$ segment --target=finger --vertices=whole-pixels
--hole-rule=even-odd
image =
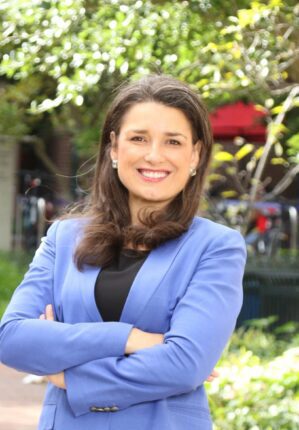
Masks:
[[[54,316],[53,309],[51,304],[48,304],[46,307],[46,319],[48,320],[52,320],[52,321],[54,320]]]
[[[214,377],[210,375],[207,379],[208,382],[212,382],[215,378]]]
[[[45,314],[41,314],[39,318],[39,319],[44,320],[45,320]]]
[[[220,373],[216,370],[214,369],[211,374],[211,377],[212,375],[215,379],[215,377],[219,377]]]

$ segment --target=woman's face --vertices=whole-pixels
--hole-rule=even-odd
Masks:
[[[127,111],[122,120],[120,131],[117,137],[113,131],[110,136],[112,145],[111,158],[118,161],[118,177],[129,193],[129,204],[133,223],[137,221],[137,213],[139,209],[148,206],[158,209],[168,204],[186,185],[190,177],[190,168],[196,168],[199,161],[199,141],[196,145],[192,145],[192,133],[191,124],[182,111],[156,102],[142,102],[134,105]]]

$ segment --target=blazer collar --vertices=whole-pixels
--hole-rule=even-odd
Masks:
[[[178,238],[168,241],[151,251],[137,274],[131,287],[120,317],[120,321],[129,323],[136,324],[146,305],[165,276],[177,254],[185,241],[194,232],[194,221],[188,231],[183,234]],[[79,276],[80,288],[83,297],[83,301],[87,312],[92,321],[100,322],[103,321],[96,305],[94,291],[96,279],[101,269],[96,267],[86,266]]]

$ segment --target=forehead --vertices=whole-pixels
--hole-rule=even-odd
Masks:
[[[120,131],[128,131],[132,128],[136,128],[144,130],[149,130],[153,129],[165,132],[170,132],[174,130],[186,133],[191,136],[192,134],[192,127],[184,112],[176,108],[167,106],[161,103],[149,101],[151,102],[144,102],[135,104],[127,110],[122,119],[121,124]]]

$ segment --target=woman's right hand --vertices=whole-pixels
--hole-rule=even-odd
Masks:
[[[163,344],[164,340],[164,335],[159,333],[154,333],[146,332],[136,328],[133,328],[130,333],[127,342],[125,350],[125,354],[129,355],[141,349],[148,348],[156,345]]]
[[[156,345],[163,344],[164,340],[164,334],[146,332],[136,328],[133,328],[131,331],[126,344],[125,354],[128,355],[138,351],[138,350],[151,347]],[[211,373],[206,380],[208,382],[212,382],[215,378],[219,377],[219,372],[214,369]]]

